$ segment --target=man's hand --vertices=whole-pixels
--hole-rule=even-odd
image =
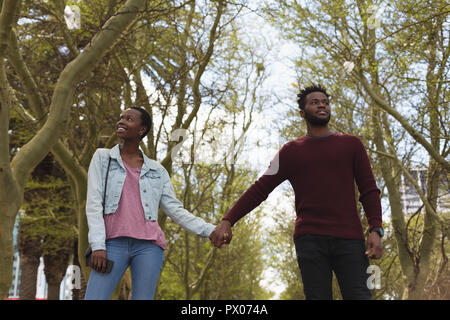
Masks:
[[[92,252],[91,259],[91,267],[95,270],[102,273],[105,273],[106,269],[107,261],[107,257],[106,250],[96,250]]]
[[[211,241],[217,248],[221,248],[225,244],[229,244],[232,238],[232,236],[231,223],[227,220],[222,220],[216,227],[214,231],[211,233],[209,237]]]
[[[368,257],[373,259],[377,259],[381,258],[383,249],[382,242],[382,240],[380,236],[377,232],[374,231],[369,234],[367,242],[367,249],[365,253]]]

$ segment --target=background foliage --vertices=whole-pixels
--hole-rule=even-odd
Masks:
[[[95,148],[113,146],[117,141],[114,127],[121,110],[133,105],[143,107],[153,115],[154,126],[141,147],[148,156],[162,163],[171,175],[177,195],[188,210],[212,223],[217,223],[245,190],[256,180],[261,169],[253,164],[258,161],[268,164],[271,158],[259,159],[259,150],[272,147],[263,131],[283,142],[293,140],[307,132],[298,114],[295,97],[300,88],[312,83],[322,83],[332,95],[332,130],[357,135],[367,148],[382,196],[386,234],[383,259],[371,262],[382,269],[382,288],[373,291],[373,299],[450,299],[449,238],[450,227],[448,207],[449,181],[449,69],[450,65],[449,4],[444,0],[411,1],[300,1],[236,1],[177,0],[167,1],[148,0],[19,1],[16,8],[12,1],[2,0],[1,5],[0,68],[0,184],[0,294],[4,296],[9,288],[12,262],[12,225],[20,208],[25,211],[20,220],[21,254],[28,273],[32,275],[39,255],[54,256],[60,260],[46,260],[46,267],[57,275],[71,263],[79,263],[83,268],[83,278],[87,279],[90,270],[83,267],[83,253],[88,244],[85,210],[87,168]],[[275,281],[284,287],[278,299],[304,299],[292,237],[294,216],[292,193],[288,186],[281,186],[281,199],[269,206],[264,204],[236,225],[232,244],[223,250],[214,250],[209,242],[186,232],[159,211],[158,221],[165,234],[168,248],[156,295],[157,299],[267,299],[274,296],[273,288],[261,285],[266,269],[275,270]],[[282,90],[267,84],[270,76],[275,75],[280,86],[289,76],[271,68],[285,43],[291,46],[289,67],[296,75],[292,85]],[[406,182],[418,193],[424,206],[417,213],[404,210],[401,185]],[[126,15],[119,10],[134,5],[133,15],[103,47],[95,46],[111,21],[125,21]],[[81,29],[69,29],[64,19],[65,5],[78,5],[81,13]],[[116,290],[115,299],[130,299],[131,284],[129,270]],[[409,172],[416,167],[426,169],[425,181],[420,183]],[[35,287],[21,288],[24,297],[33,298]],[[84,67],[80,67],[90,49],[96,53]],[[66,80],[65,75],[78,68],[83,69]],[[334,297],[340,299],[337,283],[334,279]],[[171,136],[178,129],[184,130],[181,138]],[[362,225],[367,226],[363,211],[359,205]],[[254,30],[258,20],[264,28]]]

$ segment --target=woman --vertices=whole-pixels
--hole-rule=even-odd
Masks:
[[[89,242],[92,249],[91,262],[92,269],[88,283],[85,299],[109,299],[128,266],[131,266],[132,284],[132,299],[153,299],[157,281],[164,261],[165,240],[164,235],[157,221],[159,203],[163,210],[173,221],[189,231],[203,237],[209,237],[215,226],[192,214],[182,207],[182,203],[176,198],[168,173],[162,165],[144,155],[139,148],[139,143],[148,133],[152,124],[150,115],[142,108],[133,107],[123,111],[117,124],[117,136],[123,140],[122,144],[109,149],[96,149],[89,167],[86,211],[89,229]],[[114,262],[111,272],[105,273],[108,259]],[[106,194],[104,191],[106,177]]]

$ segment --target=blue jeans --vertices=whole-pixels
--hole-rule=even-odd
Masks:
[[[367,280],[370,275],[366,272],[370,262],[365,252],[365,241],[357,239],[346,239],[320,235],[304,235],[295,239],[295,243],[298,262],[302,277],[305,296],[307,300],[332,300],[332,272],[334,272],[338,281],[341,293],[344,300],[371,300],[371,293],[367,285]]]
[[[106,240],[107,259],[115,262],[111,272],[103,274],[92,269],[90,275],[86,291],[85,300],[106,300],[110,299],[113,292],[128,267],[131,266],[132,286],[132,300],[153,300],[157,283],[162,267],[164,259],[164,250],[149,240],[141,240],[128,237],[120,237]]]

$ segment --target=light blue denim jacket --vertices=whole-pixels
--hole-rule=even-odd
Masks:
[[[120,153],[119,144],[111,149],[96,149],[91,161],[88,172],[88,178],[86,212],[89,230],[88,237],[92,250],[106,250],[105,239],[106,235],[103,214],[103,193],[108,162],[108,155],[111,159],[108,178],[105,205],[105,214],[111,214],[115,212],[118,206],[126,174]],[[157,221],[159,204],[168,217],[185,229],[202,237],[209,237],[215,226],[192,214],[184,208],[181,202],[177,199],[168,173],[162,165],[146,156],[142,152],[144,159],[144,163],[141,169],[139,186],[142,204],[146,220]]]

